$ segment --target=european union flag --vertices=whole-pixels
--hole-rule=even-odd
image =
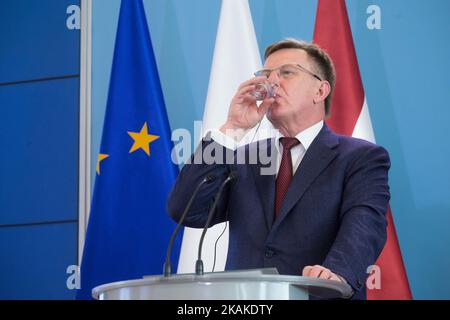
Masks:
[[[96,168],[97,172],[89,221],[81,267],[81,288],[77,293],[78,299],[91,299],[91,289],[98,285],[116,281],[140,278],[145,275],[162,273],[166,247],[175,225],[165,212],[167,196],[177,176],[178,168],[171,160],[172,143],[170,139],[170,130],[144,10],[142,0],[126,0],[121,3],[106,113],[105,117],[100,151]],[[178,260],[180,243],[180,236],[172,251]]]

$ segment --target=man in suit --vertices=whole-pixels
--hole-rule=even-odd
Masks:
[[[190,163],[185,165],[178,178],[168,200],[169,213],[177,222],[191,195],[190,190],[210,173],[217,177],[212,184],[202,188],[185,220],[185,226],[203,228],[209,209],[219,187],[231,171],[238,171],[239,179],[225,191],[220,200],[212,224],[229,221],[230,234],[226,270],[276,267],[280,274],[297,275],[346,282],[352,287],[355,299],[365,299],[365,284],[368,267],[374,264],[386,241],[386,212],[390,197],[388,184],[389,156],[385,149],[366,141],[333,133],[323,121],[330,112],[330,106],[335,80],[335,72],[330,56],[316,45],[286,38],[266,48],[264,69],[255,73],[255,77],[241,84],[231,102],[227,120],[219,130],[214,130],[202,141]],[[277,130],[275,137],[236,148],[240,139],[265,116]],[[254,93],[258,85],[264,82],[269,83],[274,90],[274,94],[265,98],[258,107]],[[259,156],[256,162],[251,160],[252,149],[269,156],[270,161],[264,163]],[[206,161],[205,150],[215,157],[214,161]],[[245,155],[244,161],[235,161],[240,152]],[[272,172],[263,170],[269,167],[275,168]]]

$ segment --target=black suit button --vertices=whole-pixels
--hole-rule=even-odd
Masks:
[[[266,250],[265,252],[265,256],[266,258],[270,258],[275,254],[274,251],[270,250]]]

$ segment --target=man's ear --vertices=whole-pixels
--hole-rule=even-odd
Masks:
[[[319,103],[323,101],[327,98],[330,93],[331,89],[331,86],[329,82],[325,80],[323,81],[322,81],[315,94],[314,101],[315,104]]]

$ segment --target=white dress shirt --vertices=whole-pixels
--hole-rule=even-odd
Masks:
[[[291,149],[291,153],[293,168],[293,173],[294,175],[301,162],[307,150],[322,128],[323,126],[323,122],[322,120],[308,128],[302,131],[295,136],[301,143],[297,145]],[[240,142],[231,137],[226,135],[219,130],[211,130],[211,138],[218,143],[225,147],[229,149],[235,150]],[[280,166],[283,147],[280,142],[280,138],[285,137],[277,129],[275,132],[275,148],[277,152],[277,173]]]

